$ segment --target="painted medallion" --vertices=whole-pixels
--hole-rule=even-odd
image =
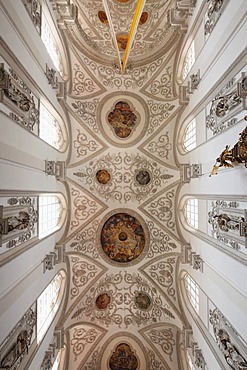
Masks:
[[[111,370],[136,370],[138,366],[138,362],[137,358],[134,353],[131,349],[129,345],[126,343],[122,343],[118,345],[110,358],[109,362],[109,366]]]
[[[107,16],[105,12],[106,11],[99,11],[98,14],[99,20],[104,24],[108,24],[108,21]]]
[[[123,101],[118,101],[115,105],[114,109],[108,114],[108,123],[112,126],[114,130],[116,135],[120,138],[126,138],[130,136],[132,132],[132,130],[135,126],[137,123],[137,117],[132,110],[128,103]]]
[[[105,169],[101,169],[97,171],[96,175],[97,181],[101,184],[107,184],[110,180],[111,177],[109,172]]]
[[[101,234],[101,245],[103,250],[108,257],[112,260],[117,262],[124,263],[132,261],[136,259],[142,252],[145,246],[145,236],[143,228],[138,220],[134,217],[126,213],[117,213],[108,219],[105,223],[102,229]]]
[[[142,310],[148,310],[151,304],[151,300],[149,296],[145,293],[139,292],[135,297],[135,303],[138,308]]]
[[[142,25],[146,23],[148,19],[148,13],[147,12],[143,12],[141,15],[140,19],[139,24]]]
[[[107,308],[110,303],[111,299],[111,298],[107,293],[103,293],[99,295],[96,299],[96,305],[98,309],[103,310]]]
[[[120,52],[125,50],[127,46],[128,40],[128,35],[123,33],[121,33],[117,35],[116,34],[117,44]]]
[[[136,177],[136,181],[137,181],[139,185],[145,186],[145,185],[149,184],[150,180],[151,180],[150,173],[148,171],[144,170],[139,170],[141,171],[137,172]]]

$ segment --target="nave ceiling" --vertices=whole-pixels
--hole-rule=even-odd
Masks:
[[[69,56],[69,87],[66,102],[62,103],[69,123],[71,143],[67,163],[66,186],[69,198],[70,209],[63,241],[66,249],[66,258],[69,280],[64,311],[59,324],[65,327],[67,352],[66,369],[118,369],[121,361],[121,351],[125,353],[128,363],[126,369],[183,369],[180,350],[183,340],[183,329],[189,325],[184,315],[178,283],[182,246],[184,242],[178,223],[178,197],[182,184],[181,169],[176,156],[176,137],[179,118],[184,107],[179,103],[178,88],[176,81],[178,61],[189,15],[192,10],[186,1],[163,1],[147,0],[124,75],[121,72],[102,2],[73,0],[72,4],[78,7],[78,17],[76,21],[75,8],[59,5],[59,1],[52,0],[59,17],[58,21]],[[130,0],[108,0],[117,38],[119,35],[120,54],[130,28],[136,1]],[[70,21],[71,12],[74,12],[74,20]]]

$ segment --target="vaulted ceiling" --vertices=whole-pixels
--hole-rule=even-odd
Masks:
[[[181,246],[184,242],[178,223],[176,211],[179,193],[182,184],[180,166],[176,157],[176,134],[182,107],[179,102],[176,80],[178,59],[191,10],[188,1],[178,0],[147,0],[138,27],[125,72],[122,74],[108,21],[101,0],[89,1],[73,0],[71,7],[61,5],[55,1],[60,18],[58,22],[68,50],[70,70],[69,89],[64,107],[70,126],[71,145],[67,166],[66,184],[71,204],[64,240],[66,247],[66,260],[69,276],[69,282],[64,313],[61,323],[65,327],[67,352],[66,359],[66,369],[160,369],[183,369],[180,352],[183,328],[189,325],[183,312],[178,286],[178,272],[181,261]],[[109,6],[121,56],[123,55],[136,4],[136,0],[108,0]]]

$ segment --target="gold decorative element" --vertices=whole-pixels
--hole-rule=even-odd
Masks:
[[[229,145],[226,146],[226,147],[220,155],[216,160],[216,162],[209,176],[211,177],[211,175],[217,174],[219,167],[233,168],[234,167],[233,163],[235,162],[240,163],[245,163],[245,167],[247,167],[247,127],[240,133],[240,137],[238,141],[231,150]]]

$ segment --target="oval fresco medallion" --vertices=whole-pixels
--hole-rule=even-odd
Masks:
[[[107,308],[111,301],[111,299],[110,295],[109,295],[105,292],[101,294],[96,298],[96,307],[100,310],[105,310]]]
[[[128,147],[132,146],[140,141],[146,133],[149,123],[149,111],[146,102],[139,96],[133,93],[125,92],[117,94],[115,93],[107,95],[100,101],[97,111],[97,120],[99,124],[99,128],[101,133],[110,144],[119,147]]]
[[[111,177],[109,172],[105,169],[101,169],[99,170],[98,170],[96,174],[96,178],[99,183],[104,185],[108,183],[109,182]]]
[[[127,343],[120,343],[115,349],[109,360],[109,366],[111,370],[136,370],[138,367],[138,361],[136,356],[134,352],[131,348]]]
[[[146,23],[148,19],[148,13],[147,12],[143,12],[141,15],[139,23],[139,25],[142,25]]]
[[[108,20],[107,16],[105,12],[106,11],[99,11],[98,14],[99,19],[102,23],[107,25],[109,23]]]
[[[145,246],[146,238],[144,230],[139,220],[135,217],[127,213],[116,213],[111,216],[104,224],[101,231],[101,247],[105,254],[109,258],[113,261],[121,263],[125,263],[133,261],[139,257],[142,253]]]
[[[112,126],[114,130],[116,135],[120,138],[126,138],[131,135],[133,129],[136,125],[138,123],[137,120],[137,116],[132,110],[130,106],[127,102],[121,101],[120,101],[115,104],[114,108],[108,115],[108,123]]]
[[[150,308],[151,304],[151,299],[148,294],[141,292],[139,292],[135,297],[135,303],[138,308],[142,310],[148,310]]]

